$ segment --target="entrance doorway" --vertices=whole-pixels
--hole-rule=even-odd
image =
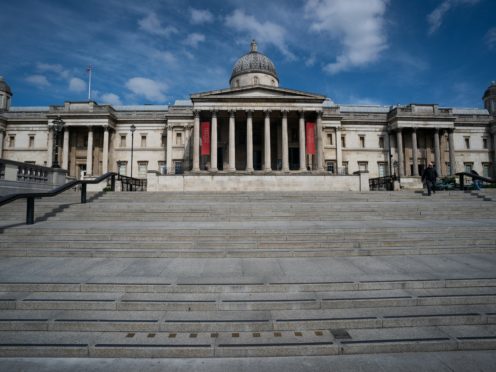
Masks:
[[[289,166],[290,170],[298,170],[300,167],[299,148],[289,148]]]
[[[222,147],[218,147],[217,152],[217,167],[219,171],[222,171],[223,169],[224,161],[223,157],[224,153],[224,149]]]
[[[254,159],[253,164],[254,166],[254,170],[262,170],[262,154],[261,150],[254,150],[253,155]]]

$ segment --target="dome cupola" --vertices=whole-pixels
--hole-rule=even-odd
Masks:
[[[231,88],[234,88],[246,86],[260,85],[279,86],[279,81],[278,76],[273,62],[265,55],[257,51],[257,45],[254,39],[251,43],[251,51],[238,59],[233,68],[230,80],[230,84]]]
[[[10,107],[10,103],[12,95],[12,92],[10,87],[5,81],[3,77],[4,76],[0,76],[0,111],[8,111]]]
[[[491,85],[487,88],[483,96],[484,106],[489,112],[492,115],[496,115],[496,81],[492,81]]]

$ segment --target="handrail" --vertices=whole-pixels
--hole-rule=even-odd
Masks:
[[[0,198],[0,206],[8,204],[16,200],[25,198],[27,201],[26,224],[34,224],[34,198],[52,197],[61,193],[78,185],[81,185],[81,204],[86,204],[86,196],[87,184],[97,184],[111,177],[111,191],[115,191],[115,177],[122,181],[125,180],[127,184],[132,186],[126,190],[127,191],[134,191],[133,186],[140,186],[143,190],[143,180],[120,175],[114,172],[109,172],[100,176],[93,180],[77,180],[66,183],[47,192],[38,192],[24,193],[10,194]]]
[[[459,177],[460,190],[464,190],[464,176],[471,177],[472,179],[483,181],[487,183],[496,184],[496,179],[492,179],[478,175],[472,173],[464,172],[459,172],[454,175],[460,176]]]

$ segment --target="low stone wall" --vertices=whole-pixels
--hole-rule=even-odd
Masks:
[[[369,191],[368,178],[368,173],[364,173],[357,175],[344,176],[322,175],[206,175],[171,175],[165,176],[152,173],[148,173],[147,182],[147,191],[195,192],[195,191],[218,192],[284,191]]]

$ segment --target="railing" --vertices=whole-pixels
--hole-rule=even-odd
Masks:
[[[487,178],[482,176],[471,173],[465,172],[460,172],[455,174],[460,177],[459,178],[459,184],[460,190],[464,190],[465,188],[465,177],[469,177],[472,178],[472,182],[475,180],[481,181],[492,184],[496,184],[496,180],[494,179]]]
[[[394,187],[394,177],[388,176],[384,176],[386,177],[381,177],[373,178],[369,179],[369,187],[370,191],[393,191]]]
[[[146,191],[146,181],[125,176],[113,172],[109,172],[101,176],[100,176],[93,180],[77,180],[66,183],[48,192],[28,193],[21,193],[13,194],[0,198],[0,207],[19,199],[26,199],[27,203],[26,216],[26,224],[34,224],[34,202],[35,198],[52,197],[80,185],[81,197],[81,204],[85,204],[87,200],[87,184],[97,184],[105,180],[110,180],[110,190],[115,192],[115,183],[116,177],[121,183],[123,191]]]

